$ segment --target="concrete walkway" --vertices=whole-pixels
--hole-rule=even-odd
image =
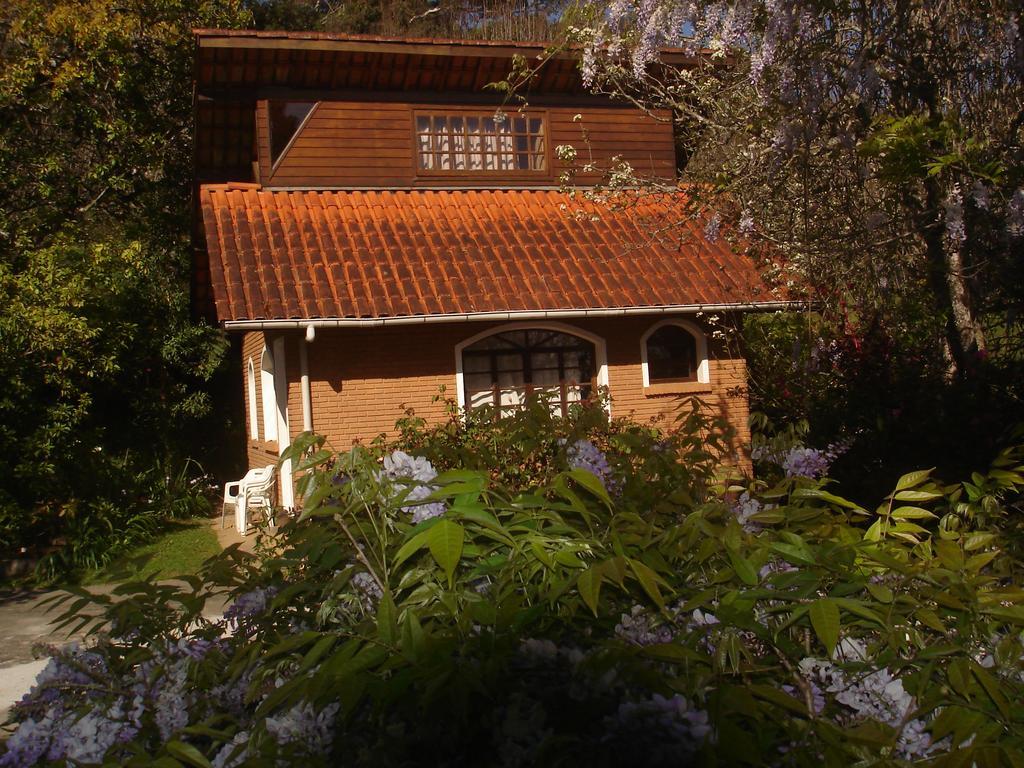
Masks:
[[[65,594],[58,590],[12,590],[0,591],[0,723],[6,720],[9,707],[21,698],[34,682],[36,676],[47,662],[47,658],[35,659],[33,652],[34,647],[49,645],[61,646],[84,639],[88,626],[69,634],[67,629],[57,631],[53,625],[54,619],[59,616],[65,606],[52,610],[46,601],[56,595]],[[243,550],[252,551],[256,536],[251,533],[247,538],[239,535],[233,525],[233,520],[229,515],[226,528],[221,528],[220,515],[209,521],[222,549],[240,542]],[[218,619],[223,615],[224,601],[211,599],[203,613],[207,618]],[[110,594],[117,585],[95,585],[87,588],[89,592],[96,594]]]

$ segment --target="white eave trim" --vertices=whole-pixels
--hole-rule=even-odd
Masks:
[[[540,310],[532,310],[400,316],[373,318],[325,318],[246,320],[230,320],[223,323],[224,329],[245,331],[320,328],[371,327],[436,323],[482,322],[495,321],[509,322],[535,320],[554,320],[572,318],[613,317],[641,315],[694,314],[702,312],[751,311],[777,311],[801,309],[808,306],[806,302],[788,301],[651,306],[643,307]]]

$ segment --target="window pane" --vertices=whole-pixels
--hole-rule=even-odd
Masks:
[[[696,380],[697,357],[696,352],[696,341],[693,335],[679,326],[669,325],[659,329],[648,338],[647,347],[648,373],[650,381],[663,380]]]
[[[531,366],[534,370],[548,368],[558,369],[559,355],[555,352],[534,352],[531,356]]]
[[[465,373],[482,372],[490,372],[490,355],[464,355],[463,360],[463,369]]]
[[[301,124],[313,109],[315,102],[295,102],[271,101],[268,105],[270,124],[271,154],[271,162],[276,163],[295,134]]]
[[[496,356],[497,370],[500,372],[513,371],[518,373],[521,378],[524,367],[524,363],[522,355],[518,354],[504,354]]]
[[[544,149],[544,124],[542,118],[518,116],[496,121],[493,116],[439,115],[416,115],[417,136],[430,136],[430,142],[419,141],[417,145],[419,169],[467,172],[477,171],[544,171],[546,164]],[[433,158],[424,158],[424,152],[433,152]]]
[[[553,385],[557,387],[560,381],[558,368],[553,369],[543,369],[539,370],[535,369],[532,372],[532,384],[536,387],[550,387]]]
[[[493,386],[492,379],[490,372],[484,373],[472,373],[466,374],[464,378],[466,390],[472,392],[486,390],[490,392]]]

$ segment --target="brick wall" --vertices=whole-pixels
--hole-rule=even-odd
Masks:
[[[447,397],[456,398],[455,345],[473,336],[504,323],[472,323],[409,325],[359,329],[317,329],[316,340],[307,345],[314,431],[326,435],[334,450],[346,450],[356,441],[367,442],[382,432],[393,436],[395,422],[408,407],[430,421],[444,418],[444,402],[431,402],[443,386]],[[613,416],[654,423],[671,430],[683,399],[694,394],[706,402],[713,412],[727,418],[738,434],[727,462],[749,469],[745,448],[749,440],[745,361],[732,356],[723,345],[709,338],[710,385],[691,385],[688,392],[679,392],[679,387],[642,387],[640,340],[644,333],[662,319],[660,315],[638,317],[589,319],[563,323],[605,339]],[[305,344],[300,331],[286,333],[286,363],[288,383],[288,421],[293,437],[303,431],[300,374],[300,344]],[[251,355],[256,369],[257,397],[261,403],[259,363],[265,337],[260,333],[247,333],[243,343],[243,389],[247,362]],[[276,443],[249,441],[249,466],[261,466],[276,459]],[[265,433],[259,406],[260,436]]]

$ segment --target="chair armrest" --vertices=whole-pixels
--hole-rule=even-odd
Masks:
[[[230,482],[225,485],[224,494],[224,503],[232,503],[237,497],[240,491],[241,481],[233,481],[235,482]],[[230,492],[232,488],[234,488],[234,493]]]

